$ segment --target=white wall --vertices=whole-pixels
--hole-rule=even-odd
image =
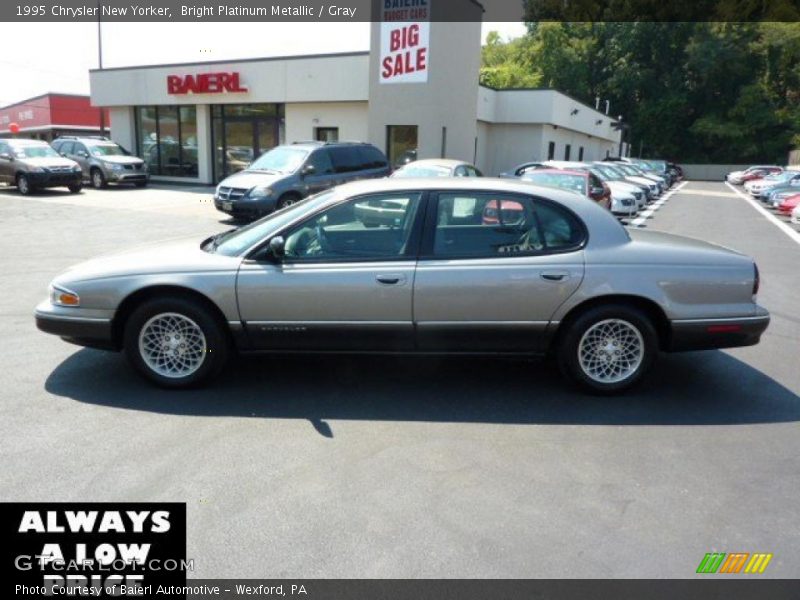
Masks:
[[[477,167],[486,175],[493,176],[525,161],[541,159],[542,135],[542,126],[527,124],[489,124],[481,122],[488,135],[488,142],[482,156],[478,157]],[[479,128],[479,147],[481,137]]]
[[[130,151],[136,153],[135,127],[134,123],[133,108],[127,107],[114,107],[109,110],[109,120],[110,136],[114,141]]]
[[[107,107],[158,104],[249,103],[273,103],[368,100],[369,91],[369,53],[318,57],[295,57],[219,63],[203,63],[180,65],[97,70],[89,71],[92,105]],[[241,84],[248,88],[248,92],[240,93],[169,95],[167,87],[167,76],[209,73],[239,72]]]
[[[314,127],[339,127],[339,140],[364,141],[368,140],[368,102],[325,102],[323,103],[306,103],[286,104],[285,111],[286,143],[314,139]]]

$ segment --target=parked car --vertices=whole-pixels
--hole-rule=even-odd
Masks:
[[[735,171],[731,172],[726,175],[726,181],[735,185],[740,185],[745,181],[744,177],[748,177],[755,172],[759,172],[760,176],[774,172],[778,172],[783,169],[777,166],[761,165],[752,166],[742,171]]]
[[[666,179],[653,173],[648,173],[644,172],[634,165],[623,162],[613,162],[612,167],[623,173],[629,180],[639,182],[645,184],[655,184],[655,189],[651,195],[656,197],[661,195],[668,187]]]
[[[569,190],[590,198],[608,210],[611,210],[611,189],[595,175],[586,170],[538,169],[524,173],[520,179],[540,186],[555,187]]]
[[[796,225],[800,225],[800,204],[793,209],[790,218],[791,223]]]
[[[540,168],[548,168],[548,166],[545,162],[537,161],[531,161],[517,165],[509,170],[499,174],[499,178],[519,178],[524,173],[530,170],[534,170]]]
[[[782,171],[783,168],[777,167],[774,169],[760,169],[756,170],[743,174],[740,178],[740,184],[746,185],[748,181],[758,180],[770,175],[778,173]]]
[[[631,217],[646,205],[647,201],[646,191],[647,187],[627,180],[620,172],[614,171],[605,163],[596,163],[592,164],[572,161],[553,161],[546,162],[546,167],[561,169],[591,172],[607,185],[611,192],[611,212],[620,217],[626,216]]]
[[[81,166],[84,178],[89,180],[94,188],[99,189],[106,187],[108,183],[131,183],[138,187],[144,187],[149,182],[149,170],[147,164],[142,159],[132,155],[121,146],[106,137],[96,136],[61,136],[52,142],[52,146],[60,155],[75,161]]]
[[[480,177],[484,175],[473,165],[463,161],[448,159],[423,159],[408,163],[394,171],[390,176],[394,178],[404,177],[409,178],[418,177]]]
[[[800,193],[785,198],[777,207],[780,212],[787,215],[791,215],[794,210],[800,203]]]
[[[800,185],[800,171],[786,170],[780,172],[768,175],[762,178],[749,181],[744,186],[746,190],[754,197],[759,198],[767,196],[769,192],[776,188],[795,181]]]
[[[82,188],[82,175],[80,166],[75,162],[61,156],[46,142],[28,139],[0,139],[0,183],[16,186],[21,195],[29,195],[42,188],[67,187],[71,193],[79,193]]]
[[[262,155],[247,168],[224,179],[216,188],[213,201],[217,209],[238,218],[253,219],[287,207],[308,196],[337,185],[358,179],[384,177],[390,174],[389,164],[384,154],[371,144],[347,142],[303,142],[275,147]]]
[[[123,351],[140,374],[154,383],[171,389],[199,385],[221,371],[233,351],[276,353],[322,351],[416,353],[554,355],[562,371],[590,392],[605,394],[622,392],[640,381],[660,352],[756,345],[769,322],[769,313],[755,302],[760,279],[752,258],[705,242],[648,230],[627,230],[606,210],[579,194],[522,182],[488,178],[386,179],[353,182],[317,195],[249,225],[207,238],[154,246],[77,265],[53,280],[48,297],[34,311],[38,328],[79,344]],[[358,218],[357,205],[384,199],[405,199],[405,215],[393,224],[368,229]],[[523,214],[502,214],[505,201],[520,204]],[[485,222],[493,202],[500,209],[497,223]]]
[[[774,189],[766,196],[765,200],[767,204],[773,207],[777,207],[783,200],[800,192],[800,182],[788,186],[784,186]]]
[[[597,170],[610,180],[620,184],[624,184],[632,187],[642,192],[642,196],[637,196],[637,207],[640,211],[650,202],[654,201],[658,194],[658,188],[656,183],[651,181],[644,181],[638,178],[634,178],[627,176],[623,171],[619,170],[611,163],[599,161],[591,164]]]

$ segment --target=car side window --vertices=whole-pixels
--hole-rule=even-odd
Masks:
[[[464,177],[468,176],[466,168],[462,165],[460,165],[455,168],[454,172],[454,176],[457,177]]]
[[[63,142],[57,149],[57,151],[63,154],[68,155],[75,153],[73,152],[74,142]]]
[[[433,254],[437,257],[479,257],[508,256],[563,251],[578,248],[583,241],[584,234],[580,222],[568,211],[552,204],[524,196],[510,194],[457,192],[439,194],[433,244]]]
[[[361,169],[361,160],[356,148],[348,146],[337,147],[331,149],[331,158],[334,168],[337,173],[350,173]]]
[[[398,258],[405,254],[420,202],[421,194],[416,192],[395,192],[358,197],[332,207],[294,227],[284,233],[284,257],[287,262],[376,260]]]
[[[334,172],[333,165],[329,153],[326,149],[321,149],[313,152],[308,159],[306,164],[313,166],[317,175],[329,174]]]
[[[480,177],[483,175],[480,171],[475,168],[471,166],[466,166],[467,176],[472,177]]]
[[[361,169],[379,169],[388,167],[388,162],[384,155],[379,150],[373,146],[366,145],[358,147],[358,152],[361,158]]]
[[[76,142],[75,142],[73,147],[72,154],[77,154],[81,152],[88,154],[88,152],[86,148],[82,143]]]

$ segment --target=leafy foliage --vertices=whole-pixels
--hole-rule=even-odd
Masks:
[[[611,115],[622,115],[631,128],[626,137],[637,154],[641,143],[645,154],[687,162],[743,163],[748,162],[783,162],[791,146],[800,144],[800,23],[622,22],[528,22],[526,36],[505,42],[491,34],[483,51],[482,83],[497,88],[526,87],[553,87],[593,105],[596,97],[611,100]],[[535,5],[546,8],[546,1]],[[587,12],[594,5],[586,2]]]

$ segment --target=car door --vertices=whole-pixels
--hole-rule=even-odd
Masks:
[[[9,144],[0,140],[0,155],[4,155],[0,159],[0,182],[5,183],[13,183],[13,151]]]
[[[88,177],[90,173],[89,154],[88,150],[85,145],[79,142],[75,142],[72,152],[67,156],[71,159],[77,162],[81,167],[84,177]]]
[[[237,281],[237,294],[240,314],[253,347],[260,350],[409,350],[414,348],[414,331],[412,319],[412,296],[416,255],[423,212],[423,195],[418,192],[395,192],[361,196],[333,206],[280,233],[284,241],[284,255],[279,259],[269,256],[269,251],[257,251],[253,257],[242,262]],[[384,217],[376,222],[364,223],[380,213]]]
[[[437,193],[430,198],[421,253],[414,282],[414,311],[418,348],[424,351],[540,352],[544,347],[546,330],[556,309],[580,286],[584,271],[583,245],[586,239],[585,227],[573,213],[547,200],[519,194],[459,191]]]
[[[313,167],[313,171],[305,173],[302,177],[306,195],[312,195],[320,192],[332,187],[336,184],[336,177],[328,149],[322,148],[313,151],[307,159],[304,165],[304,169],[308,167]],[[301,173],[305,172],[301,168]]]

